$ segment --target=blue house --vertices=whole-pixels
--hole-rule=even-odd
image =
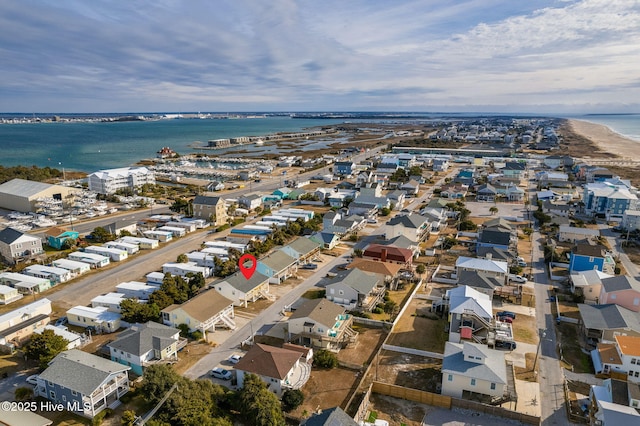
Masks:
[[[599,244],[591,244],[586,240],[578,243],[572,248],[570,255],[570,264],[569,269],[570,273],[591,270],[596,270],[613,275],[615,268],[615,262],[611,256],[608,253],[603,245]]]
[[[69,239],[77,240],[79,237],[79,233],[75,231],[70,231],[64,228],[54,227],[49,229],[46,233],[47,239],[47,243],[52,247],[59,250],[63,247],[65,241]]]
[[[336,162],[334,166],[334,174],[343,176],[350,175],[354,172],[355,168],[355,164],[354,163],[349,161],[349,162],[342,161],[340,162]]]

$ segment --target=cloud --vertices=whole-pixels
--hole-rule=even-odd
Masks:
[[[333,110],[374,107],[396,109],[442,106],[508,105],[525,111],[528,105],[597,104],[610,101],[634,103],[639,91],[635,77],[640,66],[640,4],[634,1],[610,0],[559,1],[543,0],[516,2],[509,0],[425,1],[350,1],[274,0],[267,2],[244,0],[182,2],[169,0],[149,2],[57,1],[33,0],[25,3],[3,2],[0,6],[0,92],[0,111],[59,111],[63,108],[89,108],[95,111],[120,110],[229,110],[317,109]]]

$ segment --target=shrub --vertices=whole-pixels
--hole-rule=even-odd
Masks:
[[[192,338],[197,341],[202,340],[204,336],[202,332],[199,330],[197,330],[192,333],[191,334]]]
[[[283,410],[287,412],[291,411],[295,409],[303,403],[304,397],[303,393],[299,390],[295,389],[295,390],[290,389],[285,391],[282,397]]]
[[[334,368],[338,365],[338,360],[336,355],[327,350],[319,350],[314,353],[313,360],[314,365],[321,368],[325,368],[329,369]]]
[[[377,314],[382,314],[384,312],[382,308],[378,306],[372,309],[372,313]]]

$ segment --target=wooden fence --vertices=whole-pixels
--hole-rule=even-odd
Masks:
[[[448,396],[433,393],[380,382],[374,381],[371,390],[374,393],[412,401],[433,406],[441,407],[449,409],[451,408],[452,398]]]

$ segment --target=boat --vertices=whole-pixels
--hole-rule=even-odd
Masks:
[[[260,137],[255,143],[256,146],[260,146],[264,145],[264,142]]]

